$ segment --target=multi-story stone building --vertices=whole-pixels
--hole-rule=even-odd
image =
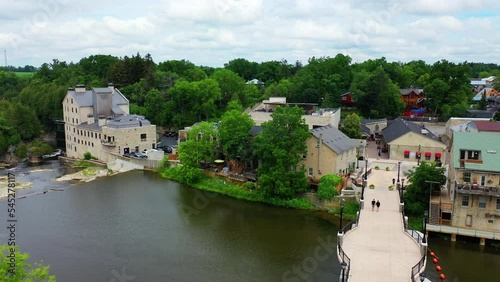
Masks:
[[[129,114],[129,102],[123,94],[110,83],[107,88],[94,88],[90,90],[86,90],[84,85],[78,85],[74,88],[69,88],[63,102],[64,123],[66,146],[66,156],[76,158],[82,158],[87,151],[100,160],[107,162],[113,159],[113,156],[126,154],[131,152],[152,149],[156,148],[156,126],[152,124],[142,116]]]
[[[500,134],[482,133],[455,132],[454,135],[452,149],[452,167],[449,172],[450,179],[455,186],[451,188],[453,203],[453,207],[452,226],[462,228],[473,229],[483,231],[500,232]]]

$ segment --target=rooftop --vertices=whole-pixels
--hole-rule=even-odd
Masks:
[[[315,138],[320,139],[320,135],[323,140],[323,144],[324,144],[338,154],[340,154],[356,146],[356,145],[349,137],[333,126],[327,125],[310,130]]]
[[[417,124],[413,122],[408,121],[398,118],[389,123],[387,127],[382,130],[383,135],[386,142],[389,143],[398,138],[409,132],[413,132],[434,140],[440,142],[439,138],[425,127]]]
[[[413,92],[417,94],[420,94],[424,92],[424,90],[420,88],[411,88],[407,89],[401,89],[399,90],[401,95],[404,96],[408,95]]]
[[[484,121],[475,121],[473,122],[475,126],[480,132],[484,131],[495,132],[500,132],[500,122]]]
[[[453,164],[454,168],[460,168],[460,150],[477,150],[481,151],[482,163],[475,163],[465,162],[463,166],[467,169],[500,172],[500,166],[498,165],[500,162],[500,134],[493,134],[482,132],[473,133],[465,132],[455,132],[453,136]]]

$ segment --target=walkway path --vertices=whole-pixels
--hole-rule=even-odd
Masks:
[[[376,189],[365,189],[365,208],[360,212],[359,227],[347,233],[344,238],[342,247],[351,260],[351,266],[349,282],[388,281],[400,282],[405,281],[410,281],[411,269],[421,258],[420,249],[416,242],[404,233],[401,213],[399,211],[399,198],[397,190],[389,191],[387,186],[392,185],[392,179],[397,177],[397,163],[384,160],[369,159],[370,163],[374,162],[372,166],[379,165],[380,170],[373,169],[368,178],[368,185],[374,184]],[[378,200],[382,203],[379,212],[371,211],[371,203],[372,199]],[[389,171],[384,170],[388,165],[392,169]]]

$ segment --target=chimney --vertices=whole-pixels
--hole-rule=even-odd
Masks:
[[[104,116],[99,116],[99,118],[98,123],[100,127],[101,125],[101,127],[106,125],[106,117]]]
[[[108,88],[111,89],[112,93],[114,93],[114,84],[112,83],[108,83]]]
[[[92,114],[88,114],[90,115],[87,115],[87,123],[90,124],[94,124],[95,122],[94,116]]]
[[[78,93],[84,93],[86,91],[85,87],[86,86],[82,84],[78,84],[77,86],[76,84],[75,91]]]

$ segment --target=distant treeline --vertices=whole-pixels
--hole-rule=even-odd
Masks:
[[[112,82],[129,99],[131,112],[144,115],[155,124],[173,128],[181,128],[200,121],[217,121],[228,109],[228,105],[236,103],[245,108],[270,97],[286,97],[289,102],[304,103],[317,103],[324,107],[340,107],[340,95],[348,91],[353,93],[358,112],[365,118],[375,118],[397,116],[402,113],[404,106],[400,98],[399,89],[412,87],[423,88],[428,98],[426,108],[443,117],[464,116],[471,103],[473,94],[469,82],[471,78],[493,76],[500,77],[500,68],[497,64],[475,63],[455,63],[444,60],[429,64],[421,60],[408,62],[388,62],[384,57],[353,64],[349,56],[338,54],[334,57],[312,57],[304,64],[299,61],[288,63],[285,59],[258,63],[242,58],[231,60],[220,68],[198,66],[187,60],[169,60],[156,63],[150,55],[142,56],[138,53],[131,56],[118,57],[109,55],[94,55],[83,58],[77,63],[60,61],[56,59],[37,68],[32,66],[0,68],[0,153],[19,140],[28,141],[39,136],[41,130],[53,130],[55,119],[62,119],[62,100],[68,88],[82,83],[88,88],[105,86]],[[34,72],[33,76],[19,76],[13,72]],[[264,84],[246,84],[251,79],[257,79]],[[20,135],[15,138],[8,137],[14,133]]]

